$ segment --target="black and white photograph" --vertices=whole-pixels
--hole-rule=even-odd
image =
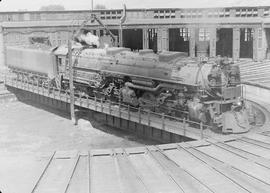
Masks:
[[[0,193],[270,193],[270,0],[166,0],[65,0],[0,0]]]

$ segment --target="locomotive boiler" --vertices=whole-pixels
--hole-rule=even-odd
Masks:
[[[152,50],[140,50],[136,52],[131,52],[129,48],[115,47],[106,47],[102,49],[90,47],[77,46],[73,47],[74,75],[74,79],[75,91],[82,95],[99,95],[107,99],[114,100],[120,100],[124,103],[135,107],[139,107],[160,113],[163,113],[202,122],[216,128],[220,128],[223,133],[238,133],[245,132],[249,130],[248,118],[242,96],[239,67],[226,61],[199,61],[187,57],[185,53],[165,51],[155,55]],[[55,86],[62,87],[62,89],[68,89],[69,76],[68,51],[66,44],[55,48],[51,48],[46,50],[32,49],[32,52],[25,48],[11,47],[7,47],[7,64],[13,71],[18,70],[25,72],[43,74],[47,75],[51,81],[58,82]],[[41,52],[46,59],[38,59]]]

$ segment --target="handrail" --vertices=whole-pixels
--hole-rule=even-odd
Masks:
[[[268,90],[270,90],[270,86],[263,85],[259,83],[252,82],[248,81],[242,81],[241,84],[245,85],[249,85],[261,88]]]
[[[139,121],[139,123],[142,123],[150,125],[154,123],[161,124],[162,130],[166,130],[167,126],[170,126],[175,128],[179,128],[179,124],[172,124],[175,122],[182,123],[181,127],[184,135],[188,132],[199,135],[203,138],[204,134],[202,129],[210,127],[209,125],[197,122],[187,119],[155,112],[150,110],[139,107],[134,107],[124,103],[117,101],[113,101],[102,97],[92,96],[85,96],[76,94],[74,97],[76,105],[86,108],[90,108],[90,106],[94,106],[94,110],[109,114],[114,116],[118,116],[121,118],[131,119]],[[50,84],[46,85],[40,83],[33,80],[29,81],[25,80],[21,77],[22,78],[16,78],[9,74],[4,74],[5,84],[35,93],[53,98],[57,100],[61,100],[65,102],[69,102],[70,98],[68,90],[58,89],[60,88],[51,87]],[[201,129],[196,131],[187,129],[186,126],[191,124]],[[102,94],[101,92],[97,92],[98,94]]]

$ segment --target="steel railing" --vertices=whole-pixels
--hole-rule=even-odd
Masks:
[[[88,96],[80,95],[76,94],[74,97],[75,101],[75,105],[78,106],[96,111],[107,114],[138,123],[160,129],[166,131],[175,133],[184,136],[200,139],[207,137],[207,134],[204,132],[205,128],[209,128],[210,126],[205,124],[189,120],[188,117],[182,118],[161,113],[154,112],[150,110],[139,107],[135,107],[125,104],[120,101],[114,101],[100,97],[94,96]],[[59,89],[54,87],[49,84],[41,84],[40,79],[35,80],[27,79],[22,77],[18,77],[10,74],[3,74],[0,76],[4,79],[5,85],[17,88],[58,100],[68,103],[70,103],[70,98],[68,90]],[[179,112],[184,113],[184,110]]]

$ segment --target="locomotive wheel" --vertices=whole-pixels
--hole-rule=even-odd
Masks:
[[[222,133],[222,127],[220,127],[216,124],[214,123],[212,118],[211,117],[209,112],[207,112],[206,115],[207,123],[205,124],[209,125],[211,131],[215,132],[216,133]]]
[[[175,113],[173,113],[172,108],[171,108],[165,104],[161,105],[160,106],[156,108],[156,112],[161,113],[163,113],[167,115],[174,116],[175,116]]]
[[[103,101],[106,100],[106,96],[101,92],[97,91],[92,92],[94,93],[94,96],[98,99],[102,99]]]
[[[148,109],[154,112],[155,111],[156,103],[156,98],[154,94],[149,92],[145,92],[142,96],[142,97],[139,98],[139,101],[140,107],[147,109]]]
[[[212,119],[208,124],[210,126],[210,130],[211,130],[216,133],[220,133],[221,135],[222,131],[222,126],[219,127],[217,124],[213,123]]]

